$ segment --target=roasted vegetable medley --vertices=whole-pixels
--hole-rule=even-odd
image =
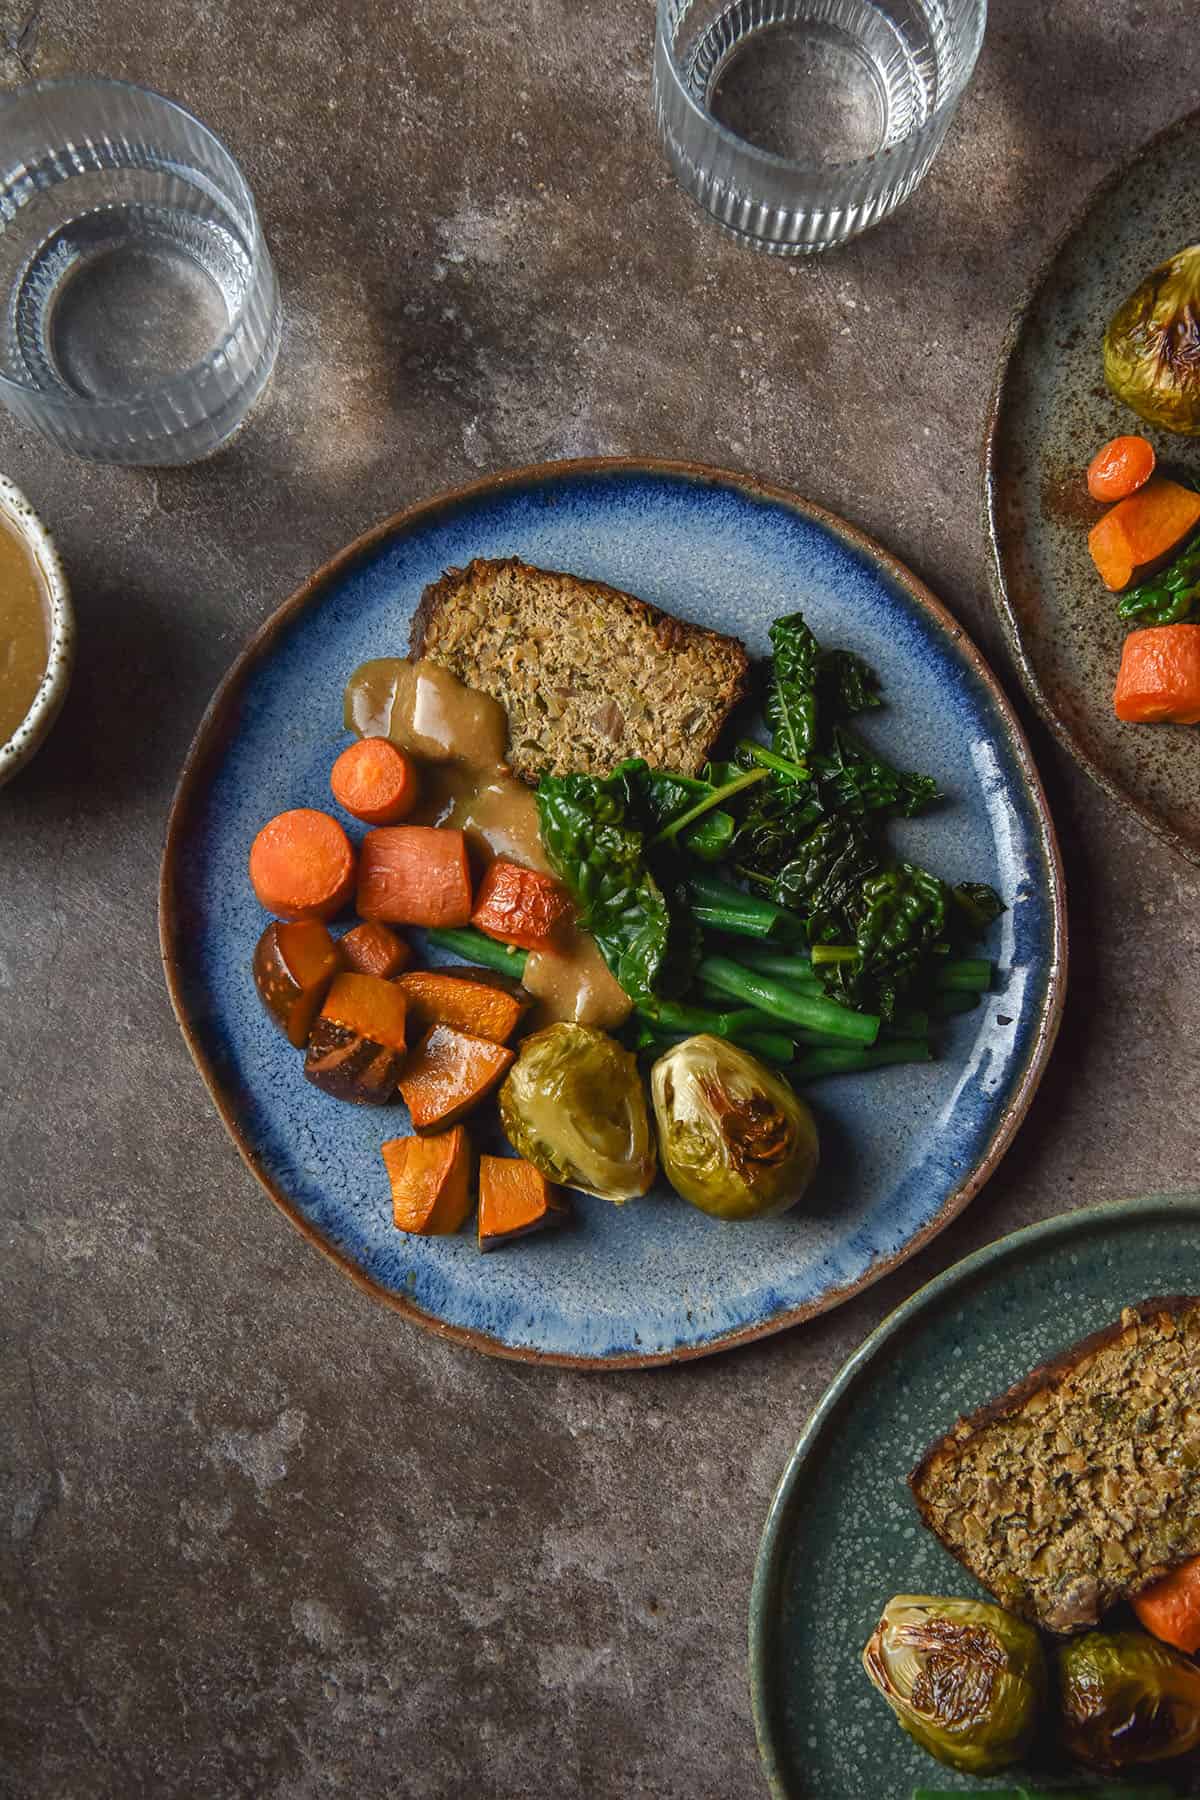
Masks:
[[[891,856],[883,834],[889,818],[915,816],[940,799],[930,777],[897,769],[860,737],[850,721],[882,705],[878,678],[856,655],[820,646],[799,613],[775,624],[765,711],[770,743],[746,739],[697,778],[627,759],[607,774],[544,775],[534,795],[502,765],[471,763],[447,786],[443,768],[455,745],[439,743],[441,797],[422,815],[422,787],[433,773],[393,738],[364,736],[341,752],[330,771],[333,799],[368,831],[356,843],[333,814],[305,807],[278,814],[250,847],[250,881],[272,918],[253,953],[254,981],[268,1013],[303,1057],[303,1075],[330,1098],[359,1105],[406,1104],[412,1132],[380,1144],[397,1229],[430,1236],[458,1232],[478,1197],[478,1245],[486,1250],[564,1218],[564,1185],[619,1204],[647,1193],[660,1169],[686,1202],[722,1220],[778,1214],[804,1196],[819,1161],[817,1125],[795,1086],[826,1076],[929,1060],[938,1023],[975,1006],[993,971],[970,947],[1003,908],[982,883],[952,889],[930,871]],[[524,831],[525,858],[496,852],[445,814],[472,825],[480,795],[503,801],[503,830]],[[494,1107],[517,1160],[475,1156],[465,1121],[482,1106]],[[467,964],[426,968],[406,929]],[[352,900],[360,919],[338,937],[330,927]],[[476,719],[478,697],[460,687],[462,717]],[[599,995],[607,1031],[582,1009]],[[439,705],[456,697],[438,671]]]

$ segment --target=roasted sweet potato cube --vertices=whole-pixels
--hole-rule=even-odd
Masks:
[[[347,972],[338,975],[332,982],[321,1010],[321,1017],[348,1028],[364,1037],[403,1053],[407,1045],[406,1026],[407,1006],[403,991],[397,983],[375,975]]]
[[[385,924],[375,921],[368,921],[355,926],[340,939],[338,946],[344,966],[352,972],[374,975],[386,979],[394,979],[410,966],[413,951],[407,941]]]
[[[517,1238],[562,1221],[567,1210],[556,1188],[538,1171],[524,1160],[484,1155],[480,1160],[479,1187],[478,1242],[481,1251],[490,1251]]]
[[[312,917],[293,921],[275,921],[268,925],[254,950],[253,969],[256,988],[268,1013],[296,1048],[303,1048],[315,1017],[341,964],[339,950],[323,921]]]
[[[398,1078],[406,1058],[406,1000],[395,983],[373,975],[343,973],[335,977],[309,1037],[304,1074],[314,1084],[335,1097],[359,1104],[385,1104],[394,1098]]]
[[[394,1099],[399,1075],[405,1060],[404,1052],[381,1044],[329,1019],[318,1017],[310,1034],[303,1072],[309,1081],[332,1097],[356,1104],[386,1105]]]
[[[470,1210],[471,1150],[465,1129],[458,1125],[445,1132],[425,1137],[403,1137],[384,1142],[381,1148],[391,1187],[395,1228],[425,1236],[457,1233]]]
[[[447,969],[415,970],[403,974],[396,984],[405,995],[409,1010],[410,1023],[414,1033],[439,1022],[496,1043],[508,1042],[533,1000],[518,981],[499,973],[469,965]]]
[[[406,1063],[397,1086],[409,1109],[415,1131],[422,1133],[436,1131],[457,1121],[480,1102],[500,1081],[514,1060],[514,1052],[502,1046],[439,1023],[428,1029]]]

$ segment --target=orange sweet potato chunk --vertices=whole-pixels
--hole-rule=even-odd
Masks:
[[[505,1047],[445,1025],[436,1024],[425,1034],[409,1058],[397,1084],[410,1113],[415,1131],[422,1133],[439,1130],[459,1120],[493,1090],[514,1060],[514,1053]]]
[[[557,1191],[540,1172],[524,1160],[484,1155],[480,1160],[478,1230],[478,1243],[481,1251],[489,1251],[520,1237],[561,1221],[566,1211]]]
[[[398,1230],[423,1235],[448,1235],[459,1231],[471,1207],[470,1183],[471,1153],[466,1129],[456,1126],[445,1132],[425,1137],[403,1137],[383,1142],[381,1151],[391,1187],[394,1224]]]
[[[334,977],[319,1016],[376,1043],[402,1053],[406,1050],[406,1003],[404,994],[397,983],[375,975],[346,972]]]
[[[495,1043],[505,1043],[513,1034],[533,999],[516,981],[488,970],[465,967],[445,969],[410,971],[401,976],[396,984],[406,996],[412,1028],[418,1032],[439,1022]]]

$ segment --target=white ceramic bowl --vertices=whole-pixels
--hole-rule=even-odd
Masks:
[[[0,787],[28,762],[45,738],[60,709],[69,684],[74,655],[74,616],[67,584],[53,540],[21,491],[5,477],[0,475],[0,514],[25,542],[43,575],[49,616],[47,620],[48,657],[46,669],[26,715],[11,737],[0,745]]]

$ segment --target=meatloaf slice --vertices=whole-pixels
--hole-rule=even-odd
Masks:
[[[599,582],[528,566],[515,558],[503,561],[473,560],[466,569],[451,569],[425,590],[413,621],[411,652],[447,666],[461,681],[498,699],[509,717],[508,761],[517,775],[534,784],[542,774],[578,770],[605,775],[622,759],[639,755],[655,766],[697,775],[733,707],[745,691],[748,659],[740,641],[680,620],[628,594]]]
[[[1093,1626],[1112,1605],[1155,1581],[1176,1564],[1200,1552],[1200,1296],[1151,1299],[1123,1311],[1119,1322],[1081,1342],[957,1425],[927,1452],[908,1479],[922,1517],[947,1548],[1008,1608],[1052,1632],[1068,1634]]]

